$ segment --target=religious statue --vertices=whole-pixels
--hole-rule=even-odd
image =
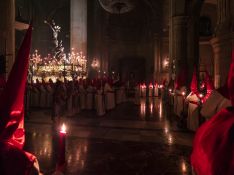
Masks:
[[[59,42],[58,39],[58,34],[60,31],[61,27],[55,24],[54,20],[50,21],[52,22],[50,23],[46,20],[45,19],[44,23],[50,25],[48,26],[52,29],[53,35],[53,41],[55,48],[53,49],[54,55],[57,58],[61,59],[63,55],[64,51],[64,47],[62,45],[62,41]]]

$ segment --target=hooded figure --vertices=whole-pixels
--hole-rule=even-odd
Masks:
[[[181,70],[176,79],[175,85],[175,89],[174,104],[174,111],[177,116],[180,116],[182,111],[184,111],[184,97],[183,93],[186,93],[186,82],[187,76],[186,78],[187,72],[186,68],[185,68]]]
[[[186,98],[187,103],[188,101],[188,112],[187,123],[187,127],[189,130],[196,131],[196,130],[199,126],[199,101],[200,101],[197,95],[198,94],[198,90],[197,85],[198,87],[197,76],[197,72],[195,67],[194,70],[192,80],[190,86],[191,91],[189,95]]]
[[[22,149],[25,141],[24,120],[24,97],[25,89],[27,78],[28,67],[29,61],[29,56],[31,41],[32,26],[30,25],[20,48],[16,59],[11,71],[5,88],[0,98],[0,115],[1,119],[0,126],[0,174],[9,175],[19,175],[17,174],[27,175],[31,174],[35,172],[39,173],[39,168],[37,162],[36,157],[31,154],[26,152]],[[35,164],[37,167],[36,169]]]
[[[197,175],[234,175],[234,106],[233,108],[234,102],[234,50],[232,56],[232,61],[229,72],[228,81],[228,88],[230,99],[231,99],[232,107],[228,107],[222,110],[216,114],[209,120],[202,125],[198,130],[196,134],[194,139],[193,150],[191,157],[191,163]]]
[[[205,81],[206,85],[207,93],[203,99],[202,100],[203,105],[202,103],[201,115],[207,119],[211,118],[213,116],[222,109],[226,107],[231,106],[231,101],[230,101],[223,96],[216,90],[214,88],[213,82],[211,77],[207,71],[206,73]]]

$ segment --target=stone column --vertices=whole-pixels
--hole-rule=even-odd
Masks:
[[[6,65],[7,76],[11,70],[12,66],[14,62],[15,56],[15,0],[1,0],[0,3],[1,14],[0,17],[0,45],[1,53],[6,54],[7,66]]]
[[[199,64],[199,14],[193,13],[188,23],[187,42],[187,57],[188,75],[188,79],[189,83],[190,83],[192,79],[192,75],[194,70],[194,66],[196,66],[197,70],[199,70],[198,66]]]
[[[215,88],[219,88],[220,86],[224,85],[227,79],[231,59],[232,47],[232,42],[233,34],[229,33],[228,33],[221,36],[214,37],[214,38],[210,40],[210,42],[213,48],[214,56],[214,80]]]
[[[159,34],[154,34],[153,46],[154,50],[154,78],[153,76],[154,80],[156,80],[158,82],[160,81],[161,65],[162,65],[161,60],[161,39]]]
[[[172,59],[174,59],[176,62],[176,73],[178,76],[178,73],[186,67],[187,67],[187,23],[188,17],[186,16],[174,16],[173,18],[172,16],[172,21],[173,29],[172,38],[171,43],[172,41],[172,46],[171,50],[172,54],[171,53]]]
[[[82,51],[86,56],[87,54],[87,0],[71,0],[70,5],[70,47],[75,49],[77,51]]]
[[[217,24],[215,32],[215,37],[211,39],[211,41],[210,42],[213,48],[214,54],[214,72],[215,78],[214,76],[215,87],[217,88],[225,84],[227,77],[228,74],[231,57],[232,47],[232,38],[233,34],[231,32],[231,25],[230,4],[230,0],[217,0]]]

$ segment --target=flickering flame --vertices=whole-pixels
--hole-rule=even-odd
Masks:
[[[199,95],[200,98],[203,98],[204,96],[201,92]]]
[[[66,134],[66,125],[63,123],[61,127],[60,133],[62,133]]]
[[[172,92],[172,89],[169,89],[169,92]]]
[[[184,160],[183,160],[181,164],[181,168],[182,172],[186,172],[187,170],[186,164]]]
[[[185,96],[185,92],[182,92],[182,95]]]

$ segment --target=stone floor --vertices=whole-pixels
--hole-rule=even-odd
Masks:
[[[184,175],[191,174],[191,169],[189,163],[189,158],[191,151],[193,133],[177,128],[175,116],[170,112],[170,108],[157,98],[151,99],[142,99],[140,105],[136,105],[130,101],[117,106],[114,110],[108,112],[105,116],[101,117],[96,116],[94,111],[83,111],[71,117],[65,118],[64,121],[68,127],[68,131],[66,141],[66,154],[67,166],[65,174],[70,175],[126,175]],[[58,144],[57,137],[58,130],[54,128],[50,118],[50,111],[34,109],[32,110],[29,118],[26,122],[26,142],[25,149],[33,153],[38,157],[41,169],[44,174],[52,174],[55,168]]]

